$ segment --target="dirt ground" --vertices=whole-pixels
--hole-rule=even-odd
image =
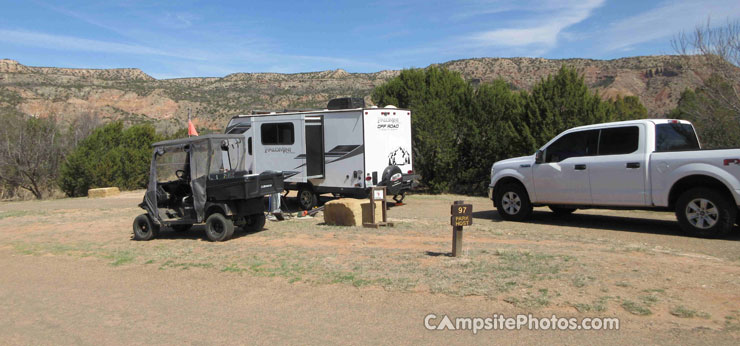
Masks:
[[[376,229],[325,226],[322,216],[268,223],[261,233],[238,233],[234,239],[221,243],[206,242],[202,227],[181,233],[164,229],[158,238],[148,242],[131,241],[131,223],[140,210],[142,190],[100,200],[86,198],[0,203],[0,338],[3,344],[109,344],[234,343],[329,344],[507,343],[542,342],[565,344],[648,342],[654,344],[737,344],[740,339],[740,229],[727,239],[699,239],[681,235],[672,213],[590,210],[559,218],[544,208],[537,208],[530,223],[502,222],[488,199],[446,195],[415,195],[407,197],[405,205],[392,207],[388,213],[396,227]],[[453,317],[531,314],[536,317],[619,317],[620,331],[556,331],[528,330],[502,331],[426,330],[423,318],[431,313]],[[450,258],[449,204],[459,199],[474,204],[474,226],[464,228],[464,257]]]

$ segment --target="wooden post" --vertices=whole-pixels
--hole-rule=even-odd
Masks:
[[[455,201],[451,207],[451,223],[453,232],[452,243],[452,257],[457,257],[462,254],[463,234],[463,226],[468,226],[472,224],[472,205],[468,204],[464,204],[464,201]]]
[[[387,211],[386,190],[386,186],[380,187],[374,187],[370,189],[370,203],[371,223],[364,223],[363,226],[365,227],[378,228],[381,226],[389,227],[393,227],[393,223],[387,221]],[[380,221],[376,220],[375,213],[376,208],[375,205],[375,197],[376,192],[380,192],[382,195],[377,196],[381,200],[382,216],[382,220]]]

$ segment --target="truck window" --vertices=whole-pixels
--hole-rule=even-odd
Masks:
[[[697,137],[693,128],[690,124],[673,123],[657,124],[656,127],[656,138],[655,147],[657,152],[679,151],[694,150],[700,150],[700,146]]]
[[[639,140],[639,128],[636,126],[630,126],[626,127],[619,127],[602,129],[599,139],[599,144],[598,155],[608,155],[627,154],[635,152],[638,148]]]
[[[596,154],[599,130],[587,130],[567,134],[557,140],[545,149],[545,162],[558,162],[572,157],[591,156]]]
[[[292,145],[294,142],[294,127],[292,123],[266,123],[261,125],[261,141],[263,145]]]

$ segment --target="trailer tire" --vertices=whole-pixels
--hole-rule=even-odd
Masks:
[[[266,220],[265,214],[262,213],[255,214],[249,215],[245,217],[245,223],[241,228],[246,232],[252,233],[253,232],[257,232],[261,231],[264,227]]]
[[[675,214],[682,230],[687,234],[692,236],[710,238],[721,237],[727,235],[732,229],[735,222],[737,211],[736,207],[731,203],[717,190],[704,188],[694,188],[683,193],[679,198],[676,204]]]
[[[548,205],[549,209],[557,216],[564,216],[572,214],[573,212],[577,210],[576,208],[560,207],[561,206]]]
[[[158,235],[159,231],[159,226],[153,223],[147,214],[141,214],[135,218],[133,224],[134,240],[142,241],[146,241],[150,240],[154,238]]]
[[[318,203],[318,197],[315,192],[309,186],[304,186],[298,189],[298,199],[300,207],[304,210],[310,210],[314,208]]]
[[[205,231],[207,236],[209,240],[216,242],[224,241],[229,239],[232,237],[234,230],[234,225],[232,221],[220,213],[213,213],[207,218],[206,223]]]
[[[510,183],[497,190],[495,198],[496,198],[498,212],[502,219],[509,221],[524,221],[530,217],[533,208],[526,191],[522,185],[514,183]]]

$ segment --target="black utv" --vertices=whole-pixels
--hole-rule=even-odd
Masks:
[[[164,141],[153,144],[154,152],[150,168],[148,187],[143,201],[139,206],[147,211],[133,220],[134,240],[149,240],[157,236],[161,227],[170,227],[177,231],[185,231],[191,228],[193,224],[205,223],[206,236],[212,241],[226,241],[233,235],[235,227],[241,227],[247,231],[257,231],[263,228],[265,220],[263,196],[283,192],[283,174],[279,172],[264,172],[260,174],[250,174],[245,169],[245,158],[244,137],[240,135],[206,135],[174,140]]]

